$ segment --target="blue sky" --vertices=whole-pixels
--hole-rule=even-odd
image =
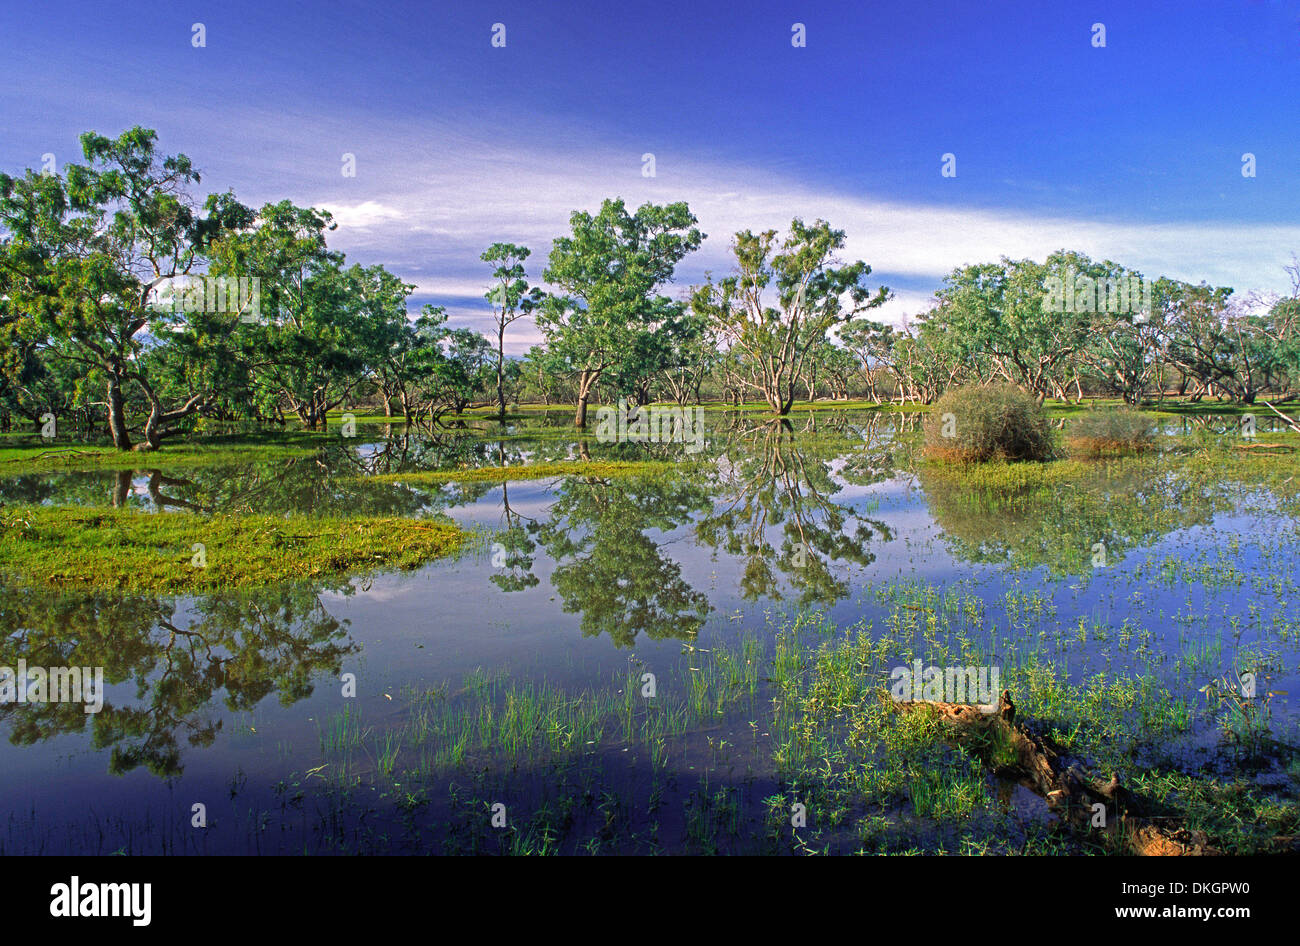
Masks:
[[[783,227],[792,216],[824,217],[848,233],[846,256],[866,259],[897,294],[886,313],[893,320],[918,312],[951,267],[1006,255],[1042,257],[1060,246],[1114,259],[1147,273],[1263,290],[1288,290],[1283,267],[1300,243],[1300,2],[1228,0],[1210,3],[811,3],[307,3],[173,2],[161,3],[44,3],[37,9],[8,3],[0,13],[0,169],[18,172],[53,152],[59,165],[79,159],[77,136],[87,128],[111,134],[138,123],[157,129],[164,151],[187,153],[204,173],[203,189],[232,189],[248,204],[283,198],[332,209],[341,223],[331,243],[362,263],[381,262],[420,287],[413,301],[446,303],[459,323],[486,327],[481,250],[495,239],[531,245],[530,274],[540,276],[550,239],[566,230],[568,212],[619,194],[631,203],[687,199],[710,238],[679,270],[681,286],[726,269],[729,235],[741,227]],[[513,335],[516,352],[537,339],[527,325]],[[939,174],[944,153],[956,155],[956,178]],[[806,48],[791,46],[793,23],[806,26]],[[1257,177],[1240,174],[1245,152],[1256,155]],[[343,153],[356,155],[356,177],[341,175]],[[506,25],[505,48],[490,45],[495,22]],[[1093,23],[1105,24],[1106,48],[1092,46]],[[193,23],[205,24],[206,47],[191,45]],[[655,154],[655,178],[641,174],[644,153]]]

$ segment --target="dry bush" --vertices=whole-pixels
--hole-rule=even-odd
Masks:
[[[952,462],[984,462],[992,460],[1021,460],[1044,461],[1055,456],[1055,446],[1045,412],[1034,397],[1009,384],[996,384],[958,388],[945,393],[934,405],[925,422],[926,456]]]
[[[1096,409],[1071,419],[1067,428],[1067,444],[1072,452],[1085,457],[1094,457],[1140,453],[1154,446],[1156,419],[1150,415],[1124,407],[1108,409]]]

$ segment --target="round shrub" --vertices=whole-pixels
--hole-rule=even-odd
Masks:
[[[1034,397],[1009,384],[995,384],[959,388],[949,391],[936,401],[925,422],[926,455],[939,459],[961,462],[984,462],[995,459],[1044,461],[1052,458],[1055,451],[1050,427],[1045,413]]]
[[[1150,415],[1125,407],[1107,409],[1095,409],[1069,420],[1067,430],[1067,444],[1073,452],[1084,456],[1093,457],[1144,452],[1154,445],[1156,419]]]

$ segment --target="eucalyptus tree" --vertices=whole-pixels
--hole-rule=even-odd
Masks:
[[[850,396],[850,384],[858,374],[858,367],[856,359],[853,354],[843,347],[829,343],[819,352],[818,359],[820,371],[829,386],[835,399],[848,400]]]
[[[288,200],[262,205],[252,226],[214,242],[211,272],[220,276],[258,278],[260,287],[260,311],[257,319],[238,328],[246,353],[246,365],[259,400],[279,414],[284,408],[295,414],[309,430],[324,425],[325,416],[321,408],[333,359],[332,307],[343,299],[339,284],[343,255],[327,249],[326,233],[336,228],[329,212],[296,206]]]
[[[1077,312],[1074,306],[1054,306],[1044,298],[1049,279],[1078,256],[1060,253],[1051,255],[1046,264],[1003,257],[1000,262],[961,266],[947,276],[943,287],[935,293],[940,304],[927,321],[943,335],[944,343],[956,348],[967,358],[989,357],[999,376],[1034,394],[1040,403],[1055,390],[1054,383],[1061,368],[1071,364],[1088,337],[1090,309]]]
[[[455,408],[447,393],[463,383],[459,368],[448,359],[445,349],[451,331],[446,324],[448,317],[445,307],[426,304],[405,335],[401,362],[393,362],[394,371],[399,383],[404,413],[407,419],[426,418],[431,426],[446,412]]]
[[[1296,260],[1285,268],[1292,281],[1291,295],[1284,297],[1274,297],[1262,301],[1266,311],[1259,319],[1259,331],[1268,341],[1273,349],[1277,370],[1285,375],[1287,384],[1293,384],[1300,376],[1300,260]]]
[[[531,346],[520,364],[521,397],[537,397],[545,405],[549,406],[553,401],[561,403],[576,400],[577,394],[576,386],[565,373],[566,365],[562,360],[556,357],[544,346]]]
[[[89,386],[102,384],[102,380],[96,373],[70,361],[44,357],[37,340],[23,335],[24,322],[17,313],[6,313],[4,301],[8,296],[0,285],[0,430],[10,430],[16,413],[34,424],[41,424],[41,418],[48,414],[55,418],[60,430],[67,415],[77,412],[88,419],[91,413],[90,402],[94,399]]]
[[[383,353],[377,369],[378,382],[383,399],[386,416],[393,416],[392,399],[399,399],[403,418],[409,423],[422,412],[419,406],[423,389],[439,364],[444,361],[441,346],[446,331],[440,327],[447,317],[442,307],[426,305],[413,324],[403,315],[401,322],[389,326],[382,346]]]
[[[1155,283],[1154,294],[1168,359],[1184,376],[1197,382],[1199,387],[1191,396],[1196,401],[1206,394],[1222,392],[1243,403],[1253,403],[1260,391],[1261,367],[1269,356],[1261,333],[1245,312],[1234,306],[1231,288],[1191,284],[1173,279],[1160,279]]]
[[[701,388],[707,376],[717,368],[722,355],[719,350],[716,329],[707,318],[690,309],[683,313],[683,331],[675,337],[660,376],[669,394],[676,403],[683,405],[690,403],[699,404],[701,400]]]
[[[714,370],[721,393],[727,402],[735,407],[743,404],[748,386],[748,373],[744,363],[734,347],[724,347],[720,351]]]
[[[1048,376],[1056,397],[1065,400],[1068,386],[1072,383],[1081,399],[1084,377],[1100,385],[1106,392],[1116,394],[1132,405],[1138,403],[1153,380],[1159,363],[1159,333],[1153,308],[1152,283],[1135,270],[1110,260],[1095,261],[1080,252],[1057,251],[1047,259],[1049,288],[1044,296],[1049,308],[1073,310],[1085,330],[1083,340],[1073,352],[1073,357],[1060,363],[1057,371]]]
[[[283,399],[307,427],[325,428],[327,413],[351,401],[369,380],[378,378],[391,361],[392,350],[406,327],[406,299],[414,288],[380,266],[366,267],[355,264],[344,269],[340,262],[321,268],[304,284],[293,313],[284,313],[264,326],[268,364]]]
[[[842,344],[856,359],[857,370],[864,376],[869,400],[879,403],[881,399],[879,382],[882,370],[888,372],[892,359],[892,350],[895,334],[893,327],[864,317],[848,320],[839,327],[838,336]]]
[[[887,365],[895,378],[900,401],[918,401],[924,404],[931,404],[949,387],[953,386],[971,372],[971,355],[950,344],[951,339],[940,327],[943,322],[930,320],[941,307],[922,316],[916,329],[906,325],[893,335]]]
[[[363,267],[355,264],[346,271],[350,287],[348,302],[354,323],[351,344],[356,345],[363,364],[362,379],[374,382],[382,389],[396,355],[406,347],[412,329],[407,314],[407,301],[415,286],[402,280],[381,265]]]
[[[347,402],[363,384],[372,381],[383,390],[393,392],[392,374],[407,342],[406,300],[415,288],[380,266],[346,265],[344,254],[328,249],[325,235],[336,227],[328,212],[283,201],[262,206],[252,226],[214,242],[211,272],[219,275],[257,278],[261,289],[258,317],[239,325],[238,333],[245,355],[245,365],[259,401],[293,412],[308,429],[324,428],[328,412]]]
[[[170,425],[201,410],[214,395],[206,386],[186,394],[180,403],[165,404],[165,392],[154,385],[142,354],[149,344],[148,326],[165,324],[173,336],[186,333],[218,345],[230,332],[225,318],[203,310],[169,312],[162,318],[156,307],[156,286],[197,273],[214,238],[247,225],[252,214],[229,194],[210,195],[201,208],[189,191],[201,178],[186,155],[160,156],[156,150],[156,132],[136,126],[114,139],[88,131],[80,138],[86,165],[70,164],[64,176],[29,171],[21,178],[0,174],[0,268],[6,272],[5,313],[18,322],[17,333],[35,344],[43,356],[73,364],[104,379],[109,430],[115,446],[125,451],[133,446],[126,405],[130,388],[146,400],[148,413],[142,447],[155,448]]]
[[[1128,404],[1138,404],[1157,378],[1162,357],[1161,350],[1159,315],[1131,313],[1099,313],[1093,317],[1093,328],[1086,343],[1078,350],[1079,366],[1084,376],[1098,385],[1105,391],[1119,396]]]
[[[696,291],[691,302],[696,311],[710,317],[728,346],[749,372],[743,383],[758,391],[775,414],[785,417],[793,405],[796,387],[811,349],[823,343],[830,328],[886,302],[890,291],[882,286],[873,293],[862,284],[872,268],[862,261],[840,266],[834,255],[844,244],[844,231],[834,230],[822,219],[809,226],[796,217],[787,236],[779,242],[775,229],[756,234],[748,230],[737,233],[732,247],[737,271],[716,284],[711,280]]]
[[[482,335],[470,329],[449,327],[447,311],[443,306],[425,305],[412,324],[402,314],[400,324],[392,323],[398,342],[392,346],[386,365],[388,384],[401,398],[406,419],[426,419],[432,425],[448,412],[461,413],[471,400],[489,389],[493,367],[492,346]]]
[[[704,239],[688,206],[681,202],[660,206],[648,202],[630,214],[621,199],[606,199],[596,215],[576,210],[570,217],[571,235],[555,240],[543,278],[562,292],[548,297],[535,318],[545,337],[551,364],[577,377],[576,427],[586,427],[588,403],[597,384],[606,373],[617,374],[623,388],[664,367],[657,360],[668,347],[664,339],[679,331],[685,305],[659,293],[672,280],[676,265]]]
[[[523,264],[531,252],[527,247],[510,243],[497,242],[492,244],[479,258],[484,261],[497,264],[492,275],[495,283],[485,296],[493,308],[497,342],[496,351],[496,394],[498,406],[498,419],[504,422],[506,410],[506,361],[504,353],[504,338],[507,327],[518,319],[529,316],[543,300],[544,294],[540,288],[529,286]]]
[[[445,357],[451,369],[445,376],[447,382],[446,393],[456,413],[462,413],[470,402],[488,390],[494,369],[491,342],[479,333],[467,328],[456,328],[448,331],[446,338]]]

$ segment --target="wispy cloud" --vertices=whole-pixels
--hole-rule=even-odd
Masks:
[[[325,202],[316,205],[321,209],[330,213],[334,221],[341,227],[345,227],[351,230],[364,230],[387,224],[402,221],[406,215],[396,207],[388,206],[372,200],[367,200],[353,205]]]
[[[845,194],[786,176],[707,162],[688,155],[657,155],[657,177],[641,177],[641,154],[589,146],[566,151],[537,147],[502,146],[466,137],[434,155],[411,148],[409,160],[397,160],[403,149],[388,147],[385,172],[320,187],[311,198],[336,212],[339,226],[332,245],[386,263],[418,286],[417,296],[446,303],[457,320],[487,323],[486,303],[480,301],[489,269],[477,257],[490,242],[507,240],[531,246],[530,275],[539,281],[552,238],[565,232],[573,209],[595,210],[604,197],[622,196],[632,207],[646,201],[686,200],[709,238],[678,270],[682,286],[728,271],[731,234],[741,229],[786,228],[792,217],[825,218],[848,234],[843,258],[867,260],[873,267],[873,279],[893,287],[896,295],[879,313],[890,322],[923,310],[945,274],[958,265],[996,259],[1000,256],[1043,258],[1055,249],[1067,248],[1122,262],[1147,274],[1230,285],[1240,290],[1285,288],[1282,266],[1300,244],[1300,226],[1120,220],[1060,217],[971,207],[903,204],[871,194]],[[527,336],[517,331],[515,349],[523,347]]]

